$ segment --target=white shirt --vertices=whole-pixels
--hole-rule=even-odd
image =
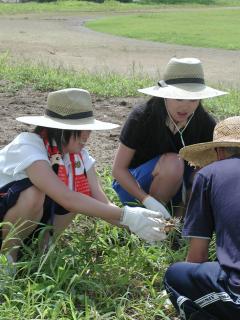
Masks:
[[[1,187],[13,181],[21,180],[28,177],[26,173],[26,169],[34,162],[40,160],[46,160],[51,166],[48,156],[46,148],[43,141],[38,134],[33,133],[23,132],[16,137],[13,141],[0,150],[0,187]],[[94,165],[95,161],[88,153],[86,149],[82,149],[81,153],[84,164],[85,170],[87,171]],[[64,160],[67,170],[69,174],[69,180],[72,181],[72,171],[69,166],[68,162],[69,156],[65,154]],[[71,189],[71,182],[70,187]]]

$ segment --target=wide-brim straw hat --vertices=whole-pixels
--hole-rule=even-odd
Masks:
[[[187,161],[192,165],[196,167],[203,167],[217,160],[217,154],[214,148],[227,147],[240,147],[240,116],[233,117],[227,118],[217,124],[214,130],[213,137],[213,141],[209,142],[202,143],[190,145],[183,148],[179,152],[181,157]]]
[[[117,128],[119,125],[108,122],[99,121],[94,118],[93,111],[92,102],[90,94],[87,90],[75,88],[70,88],[56,91],[49,93],[47,100],[47,106],[43,116],[22,116],[15,119],[24,123],[33,125],[38,126],[62,129],[69,130],[107,130]]]
[[[140,92],[152,96],[173,99],[198,100],[207,98],[211,98],[227,94],[227,92],[221,91],[210,87],[205,85],[204,74],[202,64],[200,60],[195,58],[172,58],[167,65],[164,73],[163,80],[159,81],[157,86],[153,86],[137,90]]]

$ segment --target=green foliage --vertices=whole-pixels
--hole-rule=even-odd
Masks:
[[[149,245],[124,229],[113,227],[101,220],[80,216],[75,219],[72,225],[58,241],[50,247],[50,251],[42,255],[38,253],[36,242],[31,248],[24,248],[21,260],[17,264],[17,275],[13,278],[0,274],[1,289],[0,294],[0,309],[1,319],[62,319],[107,319],[136,319],[140,320],[161,319],[170,320],[174,313],[173,308],[167,309],[164,305],[167,296],[160,292],[163,288],[162,279],[166,269],[170,263],[184,259],[186,244],[182,244],[181,250],[175,252],[171,248],[171,239],[159,244]],[[114,197],[111,187],[111,179],[108,168],[101,173],[105,191],[110,198]]]
[[[122,75],[109,71],[97,72],[93,74],[88,71],[77,72],[67,70],[61,67],[56,68],[52,68],[42,64],[32,65],[28,63],[14,64],[8,58],[8,53],[0,55],[0,77],[1,83],[0,92],[11,91],[30,86],[35,90],[48,91],[71,87],[81,87],[86,89],[93,93],[101,96],[116,97],[136,96],[140,95],[136,89],[150,86],[158,80],[146,75],[135,72],[134,65],[130,74]],[[205,100],[204,104],[217,119],[221,119],[233,115],[239,114],[240,106],[240,93],[238,89],[234,88],[223,88],[221,83],[219,83],[219,89],[229,91],[229,95],[213,99]]]
[[[29,64],[29,62],[18,64],[13,64],[9,62],[7,53],[0,57],[0,78],[8,81],[5,86],[10,90],[14,90],[26,86],[30,86],[37,90],[46,91],[70,87],[82,87],[88,90],[92,93],[98,94],[104,96],[135,96],[138,88],[147,86],[150,82],[150,78],[148,77],[143,78],[141,74],[136,73],[133,66],[132,71],[127,75],[121,75],[107,70],[93,73],[86,71],[77,72],[65,69],[61,67],[51,68],[43,64]]]
[[[145,2],[143,3],[148,3],[148,2],[161,4],[172,5],[191,4],[211,5],[216,4],[217,1],[213,0],[142,0]]]
[[[234,9],[230,10],[220,9],[208,10],[210,9],[192,10],[190,15],[188,10],[181,9],[174,10],[155,13],[143,13],[132,15],[110,17],[87,22],[86,25],[92,29],[99,31],[127,37],[167,43],[187,45],[199,47],[203,47],[220,48],[232,50],[236,50],[240,49],[240,30],[238,27],[240,19],[240,9]]]
[[[113,0],[95,0],[91,1],[73,0],[58,0],[54,1],[42,0],[36,0],[36,2],[33,1],[21,3],[0,3],[0,14],[36,13],[46,12],[49,13],[66,12],[70,12],[74,14],[85,11],[96,12],[103,11],[107,12],[120,11],[130,12],[131,11],[151,9],[157,9],[168,6],[200,6],[204,5],[223,6],[239,6],[239,0],[168,0],[128,0],[125,1],[129,3],[122,2]]]

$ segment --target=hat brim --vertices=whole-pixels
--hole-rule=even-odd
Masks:
[[[153,96],[172,99],[198,100],[202,99],[211,98],[223,95],[228,94],[227,92],[221,91],[202,84],[194,84],[188,83],[186,84],[182,83],[184,84],[168,85],[162,87],[158,86],[149,87],[137,90],[140,92],[148,95]]]
[[[218,160],[217,158],[217,154],[215,150],[215,148],[226,147],[240,147],[240,142],[238,141],[233,141],[230,140],[226,141],[215,141],[209,142],[190,145],[182,148],[179,152],[180,156],[185,160],[189,162],[189,164],[195,167],[199,167],[201,168],[213,162]]]
[[[61,119],[51,118],[47,116],[22,116],[24,117],[20,117],[16,118],[16,120],[27,124],[38,126],[54,128],[60,129],[71,130],[108,130],[113,129],[119,127],[119,125],[107,122],[100,121],[93,118],[94,117],[77,120],[71,120]]]

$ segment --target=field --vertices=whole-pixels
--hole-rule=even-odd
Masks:
[[[5,8],[1,26],[11,26],[10,30],[4,29],[7,34],[0,34],[0,103],[1,107],[0,146],[6,145],[19,131],[28,129],[24,124],[16,123],[15,117],[27,114],[41,114],[44,108],[48,91],[66,87],[83,87],[92,93],[95,114],[97,119],[115,122],[121,125],[134,105],[147,98],[137,94],[137,89],[150,85],[161,75],[162,69],[154,71],[150,62],[152,48],[156,48],[156,53],[162,50],[162,65],[175,53],[200,55],[206,67],[206,77],[212,85],[230,91],[229,95],[218,99],[206,100],[204,104],[217,119],[239,114],[240,106],[238,55],[238,50],[209,49],[161,45],[164,50],[147,41],[141,42],[142,51],[137,48],[146,64],[146,69],[136,70],[136,66],[119,53],[118,59],[128,64],[128,72],[111,68],[116,62],[111,61],[108,68],[98,65],[105,56],[113,54],[112,46],[100,47],[97,41],[93,46],[93,37],[107,40],[108,44],[119,39],[106,36],[85,30],[85,35],[89,42],[84,42],[86,47],[74,60],[69,51],[77,52],[78,36],[82,29],[73,30],[70,26],[70,17],[86,19],[89,13],[76,12],[76,3],[69,2],[69,7],[65,2],[61,14],[57,11],[53,12],[54,3],[43,4],[43,13],[31,13],[37,10],[39,4],[28,4],[21,6],[4,7],[0,4],[0,9]],[[124,230],[111,226],[104,222],[79,215],[72,225],[50,250],[43,255],[39,254],[37,242],[32,248],[25,248],[14,278],[1,273],[0,278],[0,319],[47,319],[68,320],[72,319],[89,320],[176,320],[176,315],[172,307],[165,304],[167,298],[162,292],[162,279],[167,266],[173,262],[183,260],[186,254],[187,244],[181,239],[181,249],[175,250],[173,244],[174,233],[162,244],[150,245]],[[109,198],[117,204],[119,203],[111,188],[111,173],[110,168],[118,141],[119,129],[109,132],[93,133],[89,145],[90,152],[97,160],[97,168],[102,179],[103,186]],[[125,51],[136,44],[135,40],[121,38],[122,43],[129,43]],[[59,29],[59,38],[56,31],[53,38],[49,28],[54,25]],[[6,263],[4,256],[0,256],[0,264]],[[89,54],[95,54],[95,59],[87,59]],[[211,259],[215,257],[213,244]],[[106,3],[102,10],[109,11]],[[140,9],[132,4],[125,4],[134,8]],[[175,230],[175,236],[180,234],[180,230]],[[89,7],[98,5],[87,2]],[[87,68],[78,66],[79,61]],[[75,38],[75,48],[71,43]],[[74,8],[75,12],[68,13]]]

